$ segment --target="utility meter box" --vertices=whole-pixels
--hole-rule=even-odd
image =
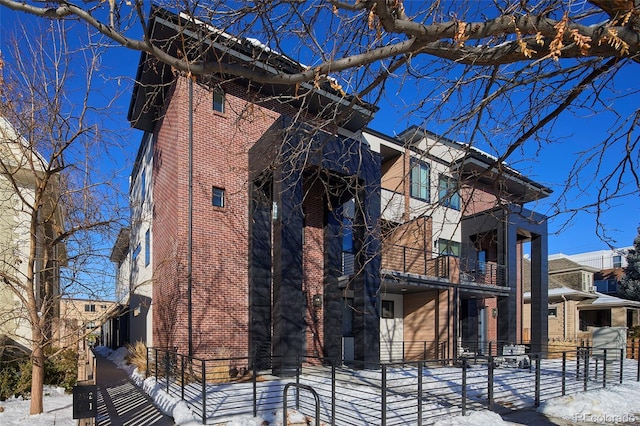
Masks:
[[[622,350],[622,357],[626,359],[627,327],[594,327],[592,336],[593,344],[593,355],[600,358],[604,358],[606,348],[607,360],[611,362],[620,359],[620,351]]]

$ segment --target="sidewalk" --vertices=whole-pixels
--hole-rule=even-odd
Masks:
[[[154,404],[149,396],[132,382],[125,371],[117,368],[114,363],[105,357],[96,353],[96,382],[98,389],[98,397],[96,425],[107,425],[124,426],[143,425],[170,426],[175,424],[172,418],[163,414]]]

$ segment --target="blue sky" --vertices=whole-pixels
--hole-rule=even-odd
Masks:
[[[515,166],[533,179],[553,189],[556,193],[548,199],[528,207],[545,214],[564,183],[575,154],[585,146],[585,141],[598,141],[606,136],[608,130],[603,124],[604,116],[576,116],[566,112],[557,122],[553,130],[557,143],[545,147],[535,156],[529,152],[522,156],[528,160],[519,163]],[[110,48],[103,58],[100,71],[104,79],[105,90],[100,95],[106,97],[113,96],[117,90],[122,92],[108,120],[110,126],[122,135],[126,150],[122,153],[114,153],[113,161],[122,163],[117,165],[121,187],[126,191],[131,165],[142,136],[140,132],[128,129],[126,117],[130,94],[129,89],[135,77],[139,54],[121,47]],[[607,244],[596,236],[595,216],[591,211],[578,212],[569,222],[569,216],[562,214],[550,221],[549,253],[563,252],[569,254],[607,248]],[[613,245],[619,247],[631,245],[637,233],[636,229],[640,224],[640,198],[636,187],[634,193],[613,203],[602,217]],[[380,110],[371,124],[373,129],[392,135],[400,133],[408,126],[421,123],[413,120],[395,105],[383,102]],[[31,26],[33,20],[0,7],[0,49],[6,50],[6,29],[11,28],[17,19]],[[636,74],[640,68],[639,64],[628,65],[625,74],[617,78],[618,89],[628,90],[632,87],[624,87],[626,82],[637,82]],[[638,108],[637,96],[630,96],[625,99],[619,99],[614,107],[623,113],[632,111]],[[582,194],[576,195],[569,209],[585,204],[597,186],[597,179],[593,180],[596,185]],[[615,158],[606,166],[611,167],[616,165]]]

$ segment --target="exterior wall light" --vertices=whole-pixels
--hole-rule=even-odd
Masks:
[[[312,303],[314,308],[321,308],[322,306],[322,295],[318,294],[312,296]]]

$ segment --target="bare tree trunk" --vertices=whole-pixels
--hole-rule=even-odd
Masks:
[[[34,345],[32,356],[32,373],[31,392],[30,415],[43,413],[43,388],[45,371],[44,370],[45,359],[43,347],[41,343]],[[41,331],[38,327],[33,327],[32,332],[35,340],[40,341],[42,340]]]

